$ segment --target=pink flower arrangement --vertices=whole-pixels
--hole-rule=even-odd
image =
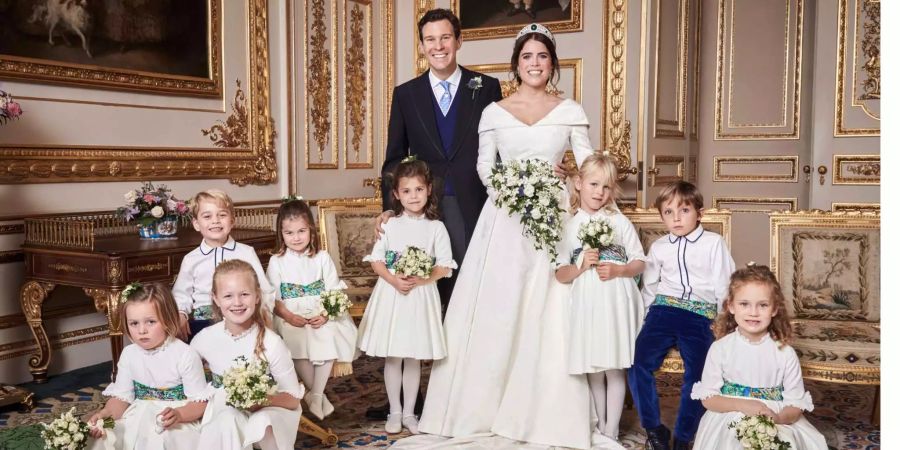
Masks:
[[[15,102],[10,94],[0,89],[0,124],[4,124],[11,119],[17,119],[23,112],[19,103]]]
[[[140,189],[128,191],[124,195],[126,202],[126,206],[118,208],[117,213],[127,221],[136,220],[141,226],[147,226],[156,221],[164,219],[172,219],[184,216],[189,214],[189,208],[185,201],[179,200],[171,194],[171,190],[164,185],[155,186],[150,182],[146,182]]]

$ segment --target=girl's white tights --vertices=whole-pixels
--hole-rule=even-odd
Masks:
[[[295,359],[294,361],[295,367],[303,383],[310,392],[316,394],[323,394],[328,380],[331,374],[333,364],[335,360],[330,360],[320,365],[313,365],[312,361]]]
[[[401,413],[405,416],[414,414],[414,409],[419,388],[421,368],[419,360],[412,358],[387,357],[385,361],[384,378],[391,414]],[[401,408],[400,396],[401,386],[404,393],[404,397]]]
[[[623,410],[626,390],[626,382],[625,369],[612,369],[601,372],[588,374],[588,381],[598,419],[598,431],[607,436],[617,439],[619,428],[619,424]]]
[[[261,441],[257,442],[261,450],[278,450],[277,443],[274,437],[273,431],[271,426],[267,427],[264,435]]]

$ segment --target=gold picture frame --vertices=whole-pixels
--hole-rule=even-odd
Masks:
[[[87,27],[83,30],[86,37],[83,51],[88,53],[90,63],[78,63],[57,59],[46,59],[34,55],[28,56],[8,54],[0,54],[0,78],[15,78],[33,81],[38,80],[43,82],[82,85],[111,89],[119,89],[203,97],[221,97],[223,92],[222,67],[222,0],[205,0],[208,30],[206,34],[207,77],[192,76],[103,65],[100,59],[96,58],[97,48],[90,52],[92,46],[97,47],[90,34],[99,32],[96,30],[98,18],[93,16],[98,11],[88,10],[83,12],[94,21],[93,27]],[[61,20],[54,24],[56,29],[56,41],[64,40],[69,32],[66,26],[72,27],[63,15]],[[31,24],[35,27],[40,27],[37,22],[43,7],[45,15],[47,6],[40,6],[35,3]],[[82,53],[82,41],[73,33],[72,47],[61,50]],[[122,49],[108,51],[117,54],[115,58],[122,65],[121,60],[127,56],[128,44],[122,43]],[[51,43],[27,43],[33,51],[48,52],[42,49]],[[113,28],[117,33],[125,35],[134,34],[117,28]],[[136,59],[148,60],[147,49],[141,48],[145,55]],[[167,21],[172,18],[158,17],[159,21]],[[129,12],[127,8],[119,14],[126,16]],[[47,38],[46,31],[42,31],[43,41]],[[76,4],[71,9],[85,8]],[[130,20],[142,20],[131,16]],[[60,37],[61,29],[66,29]],[[127,22],[128,16],[121,20]]]
[[[511,24],[502,12],[498,12],[488,19],[485,26],[466,27],[468,21],[463,3],[474,1],[482,6],[485,2],[481,2],[477,0],[451,0],[451,10],[459,17],[462,24],[462,40],[471,40],[493,39],[507,37],[515,37],[522,27],[536,21],[524,13],[512,17],[522,19]],[[554,33],[578,32],[583,30],[582,20],[583,0],[571,0],[567,8],[568,18],[545,20],[540,16],[535,20],[539,21]],[[502,16],[502,20],[495,18]],[[566,11],[562,11],[564,16]]]
[[[347,293],[353,304],[350,311],[352,317],[361,317],[367,301],[378,278],[368,262],[364,262],[363,258],[370,253],[376,240],[372,227],[374,220],[382,211],[380,198],[370,197],[359,198],[321,199],[317,203],[319,230],[322,246],[328,252],[335,264],[339,276],[348,286]]]
[[[231,107],[232,113],[221,120],[210,120],[210,128],[196,131],[209,136],[210,145],[205,147],[103,146],[97,145],[24,144],[0,144],[0,184],[87,182],[196,179],[225,178],[238,185],[256,184],[261,185],[274,183],[277,175],[274,140],[275,132],[269,98],[270,94],[268,35],[268,2],[264,0],[245,0],[245,6],[238,9],[247,15],[239,21],[247,26],[246,65],[239,70],[248,78],[243,91],[239,78]]]

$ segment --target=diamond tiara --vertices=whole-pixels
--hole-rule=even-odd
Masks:
[[[532,23],[522,28],[518,33],[516,38],[517,40],[523,36],[527,34],[534,33],[539,33],[544,35],[550,39],[555,47],[555,40],[552,34],[548,28],[538,23]]]

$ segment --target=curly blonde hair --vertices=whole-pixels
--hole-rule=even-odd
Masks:
[[[790,320],[787,313],[785,299],[780,285],[775,276],[766,265],[753,265],[737,270],[732,274],[728,290],[728,294],[723,306],[723,310],[717,317],[712,326],[715,337],[719,339],[732,332],[738,327],[733,314],[727,309],[735,300],[735,295],[738,290],[747,284],[756,283],[764,285],[770,288],[770,299],[776,315],[772,319],[768,328],[771,338],[782,345],[789,344],[793,336]]]

